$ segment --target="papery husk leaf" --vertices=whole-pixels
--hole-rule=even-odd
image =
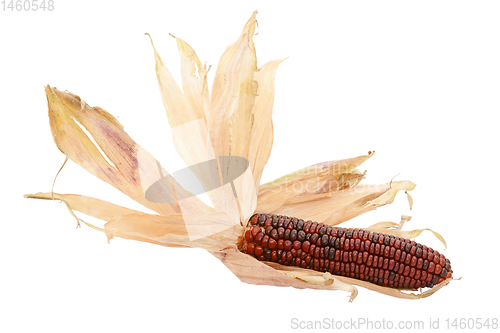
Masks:
[[[181,39],[171,35],[176,39],[181,59],[181,71],[183,91],[192,109],[196,115],[196,119],[204,119],[206,124],[206,116],[208,115],[210,106],[208,97],[209,97],[207,78],[208,71],[205,65],[203,66],[196,53],[190,45]]]
[[[257,82],[253,77],[257,69],[255,49],[253,39],[256,23],[256,11],[245,25],[241,34],[237,41],[226,49],[219,61],[214,80],[212,91],[210,113],[208,119],[208,126],[214,151],[217,157],[226,156],[240,157],[248,159],[253,125],[253,115],[252,111],[257,93]],[[255,185],[248,183],[246,176],[239,181],[232,184],[238,198],[247,198],[251,195],[256,196]],[[241,159],[229,159],[218,159],[223,180],[228,178],[231,173],[231,169],[239,169],[245,161]],[[241,212],[241,220],[245,219],[254,204],[255,200],[239,200]]]
[[[265,204],[257,206],[257,212],[261,213],[278,214],[297,217],[325,223],[333,226],[381,206],[391,203],[398,191],[413,189],[415,185],[407,181],[401,182],[395,182],[379,185],[358,185],[352,188],[325,193],[295,197],[290,198],[280,207],[272,209]]]
[[[218,213],[201,216],[177,215],[165,216],[146,214],[131,214],[118,216],[107,222],[103,228],[109,242],[113,237],[125,235],[130,239],[140,238],[143,242],[145,240],[168,246],[172,244],[193,247],[198,247],[213,250],[218,250],[233,244],[241,234],[242,228],[233,224],[224,213]]]
[[[46,90],[49,109],[49,117],[53,138],[59,149],[69,158],[94,175],[112,185],[128,196],[150,209],[164,215],[180,213],[180,209],[174,194],[169,197],[168,203],[155,203],[146,199],[144,195],[146,190],[141,184],[141,175],[157,173],[158,163],[151,155],[130,138],[116,118],[101,108],[89,106],[77,96],[68,92],[62,92],[47,85]],[[209,211],[209,207],[196,197],[184,194],[182,195],[189,198],[184,204],[190,207],[190,213],[200,213]],[[184,189],[172,179],[172,192],[187,193]],[[86,129],[106,156],[105,158],[87,135],[78,124]],[[165,172],[165,178],[171,177]],[[137,158],[140,152],[141,159]]]
[[[392,203],[396,195],[400,191],[412,191],[416,185],[409,181],[397,181],[384,185],[388,188],[384,190],[366,195],[361,198],[354,201],[335,212],[328,218],[322,221],[324,224],[335,225],[348,220],[354,217],[388,204]],[[356,191],[361,190],[361,185],[352,190]]]
[[[406,231],[400,230],[399,223],[389,222],[380,222],[375,224],[364,229],[369,231],[390,234],[402,238],[413,239],[420,235],[425,230],[432,232],[435,237],[444,245],[445,249],[447,248],[447,244],[444,238],[440,234],[433,230],[428,228],[418,229]]]
[[[251,256],[242,253],[235,248],[231,247],[222,251],[210,251],[210,253],[216,257],[234,274],[244,283],[285,287],[292,287],[300,289],[337,290],[343,290],[351,292],[351,299],[357,296],[357,289],[339,281],[337,282],[335,278],[324,277],[324,273],[313,271],[309,272],[299,268],[296,270],[286,270],[287,266],[283,266],[270,262],[262,262]],[[284,270],[276,269],[276,265],[285,269]]]
[[[218,258],[243,282],[251,284],[262,285],[278,286],[282,287],[287,286],[300,289],[341,290],[349,292],[351,302],[357,296],[358,292],[354,285],[387,295],[404,299],[418,299],[428,297],[440,289],[454,279],[447,279],[431,288],[423,292],[417,293],[409,292],[412,290],[401,290],[394,288],[385,287],[357,279],[333,275],[329,273],[324,273],[312,270],[304,269],[292,266],[284,266],[273,262],[259,261],[253,257],[247,255],[240,252],[234,248],[230,248],[222,251],[214,252],[209,252]]]
[[[215,153],[210,139],[206,121],[204,108],[208,107],[208,88],[205,87],[206,83],[194,79],[189,71],[201,65],[196,55],[190,46],[181,40],[177,39],[181,57],[181,67],[183,75],[183,82],[189,98],[182,91],[158,54],[152,42],[155,58],[155,69],[162,99],[172,131],[173,143],[179,155],[191,169],[201,183],[217,211],[226,212],[233,220],[236,225],[240,219],[237,203],[230,185],[218,186],[213,183],[223,185],[222,174],[214,176],[213,168],[208,167],[207,161],[213,161],[217,164],[218,157]]]
[[[413,199],[409,193],[407,192],[406,191],[408,201],[409,203],[410,210],[412,210],[413,206]]]
[[[45,193],[40,192],[35,194],[30,194],[23,196],[26,198],[30,198],[48,200],[60,200],[66,202],[72,210],[78,211],[82,213],[102,220],[107,221],[117,216],[131,214],[139,214],[144,212],[131,209],[107,202],[102,200],[87,196],[74,194],[62,194],[49,192]]]
[[[274,86],[275,76],[278,66],[284,59],[269,62],[260,67],[255,73],[254,79],[258,82],[258,90],[255,99],[252,111],[253,117],[253,122],[251,134],[251,139],[248,159],[251,167],[255,183],[255,188],[259,188],[260,181],[263,170],[269,158],[273,142],[273,132],[272,115],[275,91]]]
[[[295,197],[299,197],[303,200],[315,195],[324,194],[355,187],[364,176],[363,174],[356,169],[360,165],[375,153],[370,152],[366,155],[360,156],[353,158],[332,161],[315,164],[286,175],[268,183],[264,184],[259,187],[258,206],[257,210],[260,212],[266,211],[271,212],[277,211]]]
[[[248,157],[252,127],[252,111],[257,91],[257,83],[254,79],[254,74],[257,69],[255,49],[253,39],[256,23],[256,11],[246,24],[238,40],[227,48],[219,60],[212,89],[211,108],[208,123],[211,138],[216,156],[233,156]],[[223,171],[230,165],[221,167]]]
[[[336,278],[343,282],[352,284],[358,286],[380,293],[390,296],[398,298],[407,299],[418,299],[425,298],[430,296],[446,285],[454,279],[451,278],[447,279],[438,284],[433,287],[422,292],[417,293],[409,292],[411,290],[401,290],[399,289],[380,286],[369,282],[341,276],[336,276]]]

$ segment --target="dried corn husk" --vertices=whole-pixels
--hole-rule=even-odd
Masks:
[[[294,172],[269,183],[260,185],[262,173],[270,155],[273,139],[272,113],[274,98],[274,78],[281,60],[271,61],[258,68],[253,38],[257,22],[255,11],[246,24],[236,42],[228,47],[219,60],[211,93],[208,88],[207,77],[209,69],[203,65],[191,46],[175,36],[180,55],[182,84],[178,85],[153,46],[156,73],[162,99],[172,131],[175,148],[210,197],[213,207],[208,206],[184,188],[160,166],[157,160],[130,138],[116,118],[99,107],[91,107],[76,95],[46,86],[50,124],[55,144],[66,156],[89,172],[110,184],[157,214],[149,214],[117,205],[98,199],[77,194],[39,193],[25,196],[31,198],[63,201],[74,215],[76,211],[105,221],[103,228],[86,223],[91,227],[105,233],[108,241],[115,237],[137,240],[166,246],[203,248],[218,258],[242,281],[247,283],[331,290],[349,291],[351,302],[358,293],[355,285],[396,297],[413,299],[427,297],[448,283],[449,279],[427,291],[415,294],[339,276],[259,261],[241,252],[242,236],[248,219],[254,212],[273,213],[303,217],[334,226],[392,202],[399,191],[406,191],[411,207],[414,203],[408,193],[416,186],[409,181],[397,181],[379,185],[360,185],[365,173],[356,169],[374,153],[348,159],[319,163]],[[408,238],[416,238],[424,229],[401,231],[402,223],[382,222],[367,228],[373,231],[381,231]],[[154,200],[148,200],[147,190],[159,180],[164,181]],[[234,170],[246,166],[240,176],[231,178]],[[445,244],[441,235],[431,231]],[[93,137],[90,139],[83,128]]]

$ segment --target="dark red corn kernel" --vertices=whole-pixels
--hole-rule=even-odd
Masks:
[[[260,245],[263,238],[265,236],[264,233],[260,232],[254,237],[254,242],[259,245]]]
[[[243,252],[253,256],[260,260],[274,261],[279,264],[302,267],[372,282],[388,287],[413,289],[423,287],[431,287],[440,282],[452,277],[450,261],[437,251],[410,240],[382,233],[372,233],[361,229],[332,227],[319,223],[276,215],[255,214],[249,221],[248,228],[244,234]]]
[[[278,237],[279,239],[283,239],[284,237],[285,229],[283,227],[279,227],[277,230]]]
[[[359,231],[358,229],[354,229],[353,232],[352,238],[354,239],[358,239],[359,237]]]
[[[422,257],[425,261],[426,258],[427,260],[428,252],[427,250],[423,248],[422,253]]]
[[[381,268],[383,265],[384,259],[381,255],[378,259],[378,262],[377,267]]]
[[[270,238],[268,243],[268,247],[271,249],[275,249],[277,247],[277,243],[275,239],[271,238]]]
[[[258,245],[256,246],[255,247],[255,256],[261,256],[263,253],[264,249],[259,245]]]
[[[405,259],[404,263],[406,264],[404,265],[409,265],[413,257],[409,254],[408,254]]]
[[[414,277],[418,282],[419,278],[420,280],[421,274],[422,271],[417,269],[415,273]]]
[[[391,248],[389,246],[385,246],[385,250],[384,248],[383,253],[384,257],[389,258],[390,254],[390,252]]]
[[[333,261],[335,257],[335,252],[336,252],[335,248],[330,248],[328,258],[331,261]]]
[[[445,259],[440,257],[439,266],[440,264],[443,268],[446,264],[446,263]]]
[[[273,229],[270,233],[270,237],[276,240],[280,239],[279,238],[278,235],[278,231],[275,229]]]
[[[319,237],[320,236],[316,233],[313,233],[310,238],[310,242],[313,244],[315,244]]]
[[[337,237],[334,243],[334,248],[336,249],[340,249],[340,238]]]
[[[272,220],[272,224],[273,228],[277,229],[278,227],[278,219],[277,217],[273,217]]]
[[[346,233],[346,238],[351,239],[353,236],[353,231],[352,229],[348,229]]]
[[[255,251],[255,247],[256,247],[255,243],[249,243],[247,246],[247,253],[251,255],[254,255]]]
[[[284,233],[284,237],[282,237],[286,240],[289,240],[290,238],[291,231],[290,229],[286,229]]]
[[[433,261],[436,265],[439,264],[440,260],[440,257],[434,253],[434,257]]]
[[[264,248],[268,246],[269,238],[271,238],[267,235],[263,235],[265,236],[263,237],[261,243],[262,247],[264,247]]]
[[[412,248],[411,243],[406,243],[405,248],[405,252],[408,253],[410,252],[411,248]]]
[[[312,255],[313,255],[315,250],[316,246],[315,244],[311,244],[309,248],[309,249],[308,253]]]
[[[435,265],[434,262],[430,262],[428,267],[427,270],[428,273],[433,273],[435,269]]]
[[[321,238],[321,246],[325,247],[326,246],[328,245],[329,241],[329,236],[327,234],[323,234],[323,236]]]
[[[298,257],[299,255],[301,259],[304,260],[308,254],[307,252],[302,251],[302,249],[299,249],[298,252]]]
[[[273,230],[272,226],[268,226],[270,227],[266,227],[265,230],[265,235],[270,235],[270,234],[274,229]]]
[[[308,241],[304,241],[302,244],[302,250],[306,252],[308,251],[310,246],[310,242]]]
[[[403,263],[405,262],[406,256],[406,252],[402,251],[401,254],[401,256],[399,261]]]
[[[299,230],[299,231],[303,229],[304,225],[304,221],[302,220],[301,220],[297,222],[297,230]],[[296,220],[295,218],[294,220]]]
[[[251,231],[252,230],[247,230],[245,233],[245,240],[249,243],[251,243],[253,241],[253,237]]]

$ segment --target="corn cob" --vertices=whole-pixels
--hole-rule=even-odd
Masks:
[[[329,226],[324,224],[286,216],[265,214],[256,214],[251,217],[245,234],[242,251],[262,261],[272,261],[284,265],[301,267],[371,282],[379,285],[401,289],[414,289],[433,286],[452,276],[450,261],[437,251],[408,239],[397,237],[393,235],[368,231],[356,228],[342,228]]]

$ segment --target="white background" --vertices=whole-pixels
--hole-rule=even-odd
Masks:
[[[495,1],[273,1],[232,2],[215,1],[54,1],[54,11],[20,12],[0,11],[0,93],[2,161],[0,245],[0,332],[178,332],[182,331],[291,332],[291,319],[308,320],[367,318],[373,321],[423,320],[428,329],[429,319],[440,319],[440,329],[446,328],[446,318],[498,318],[498,287],[498,159],[497,155],[500,75],[500,4]],[[418,184],[413,192],[414,208],[410,213],[403,193],[391,204],[347,223],[359,227],[386,220],[398,221],[402,213],[414,216],[407,229],[430,227],[442,234],[448,242],[447,250],[434,238],[424,233],[419,240],[450,257],[457,280],[429,298],[417,301],[399,300],[360,288],[355,302],[349,305],[346,293],[248,285],[241,282],[216,259],[201,250],[168,248],[116,238],[107,245],[105,236],[86,227],[76,230],[76,222],[61,203],[23,199],[23,194],[51,190],[53,178],[65,158],[52,141],[43,86],[47,84],[80,95],[89,105],[102,107],[119,118],[128,133],[172,172],[184,166],[172,147],[168,125],[156,82],[152,47],[144,32],[150,33],[161,56],[173,74],[179,79],[179,61],[175,41],[168,33],[181,37],[196,50],[201,60],[213,65],[210,80],[224,48],[235,41],[253,10],[258,10],[259,33],[255,38],[259,65],[277,58],[290,57],[278,68],[274,111],[275,139],[272,154],[264,173],[264,182],[316,162],[357,156],[375,150],[375,156],[359,168],[368,171],[365,183],[383,183],[396,176]],[[89,195],[137,209],[141,207],[117,191],[70,161],[56,180],[55,192]]]

